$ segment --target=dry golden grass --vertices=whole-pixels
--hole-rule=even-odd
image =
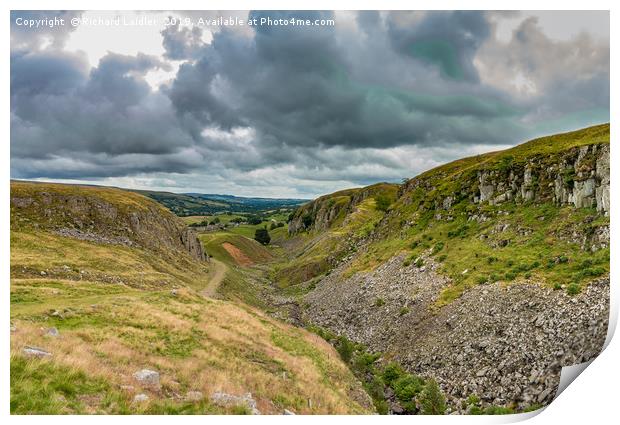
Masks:
[[[300,413],[363,413],[369,410],[352,397],[360,391],[359,385],[330,345],[314,335],[279,322],[250,307],[201,297],[198,290],[182,286],[172,294],[170,288],[184,283],[168,274],[154,270],[149,262],[143,262],[140,251],[116,246],[94,244],[81,241],[70,241],[69,246],[79,246],[79,250],[57,249],[48,256],[30,255],[27,241],[32,236],[15,233],[14,237],[13,264],[11,319],[17,330],[11,336],[11,355],[21,357],[24,346],[37,346],[54,354],[50,360],[31,360],[30,368],[45,362],[83,372],[94,379],[101,379],[110,384],[110,390],[126,403],[130,412],[147,412],[159,403],[167,405],[181,404],[187,391],[201,391],[207,397],[218,390],[238,395],[251,392],[263,413],[281,413],[284,408]],[[161,389],[141,387],[131,375],[142,368],[156,369],[161,375]],[[98,404],[110,394],[91,394],[80,399],[82,413],[105,411],[115,413],[114,407],[103,408]],[[70,275],[62,276],[62,263],[69,263],[71,268],[93,270],[92,279],[76,280]],[[62,247],[66,242],[59,236],[44,234],[43,239],[48,247]],[[172,283],[156,290],[145,284],[162,274]],[[151,401],[140,405],[131,402],[133,395],[141,392],[148,394]],[[45,336],[46,329],[56,326],[62,335],[57,338]],[[196,412],[230,412],[209,405]],[[97,272],[111,277],[110,282],[96,281]],[[106,258],[118,258],[115,262],[100,261],[101,254]],[[39,268],[47,271],[44,277],[35,273]],[[61,411],[74,412],[73,408],[62,406]],[[133,386],[129,392],[122,386]],[[95,255],[91,263],[89,255]]]

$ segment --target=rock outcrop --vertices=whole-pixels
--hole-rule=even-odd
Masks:
[[[570,205],[579,208],[594,207],[602,214],[609,215],[610,203],[610,154],[609,143],[593,143],[550,155],[533,155],[525,161],[516,161],[511,155],[507,154],[488,166],[482,164],[476,167],[474,172],[467,171],[452,177],[456,181],[460,181],[460,190],[456,193],[448,193],[433,200],[433,208],[440,210],[449,210],[455,201],[467,198],[474,204],[488,203],[492,205],[499,205],[507,201],[513,201],[517,203],[530,202],[552,202],[559,206]],[[432,193],[436,188],[437,179],[446,177],[441,174],[430,177],[413,178],[402,189],[403,194],[414,191],[419,188]]]
[[[11,185],[11,214],[13,226],[29,225],[48,230],[63,236],[99,243],[133,246],[161,252],[171,250],[186,252],[196,259],[204,261],[207,257],[193,229],[189,229],[180,219],[154,201],[135,193],[112,188],[31,183],[14,181]]]
[[[344,219],[347,215],[353,211],[356,206],[369,197],[375,196],[380,193],[396,192],[398,186],[394,184],[381,183],[362,188],[345,190],[321,197],[299,208],[294,214],[289,222],[288,229],[290,235],[305,231],[323,231],[329,228],[339,219]]]
[[[556,158],[555,163],[549,163],[549,158],[536,157],[523,166],[514,166],[506,170],[478,171],[479,193],[473,195],[474,202],[488,202],[496,205],[509,200],[524,201],[544,201],[551,200],[558,205],[572,205],[578,208],[589,207],[596,207],[598,211],[608,215],[609,211],[610,170],[609,165],[610,156],[609,145],[600,145],[594,144],[571,149]]]

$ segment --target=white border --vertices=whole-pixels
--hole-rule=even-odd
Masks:
[[[1,223],[1,251],[4,257],[0,264],[3,286],[1,296],[3,310],[0,327],[5,333],[2,339],[1,397],[4,415],[9,416],[9,265],[8,256],[10,246],[9,231],[9,195],[10,145],[9,141],[10,103],[9,91],[10,83],[9,62],[10,42],[9,9],[40,9],[44,10],[67,9],[114,10],[177,10],[208,9],[218,10],[275,9],[293,10],[300,9],[323,10],[413,10],[469,9],[512,10],[611,10],[611,75],[619,69],[617,65],[617,29],[620,23],[618,2],[593,0],[587,2],[535,0],[507,1],[471,0],[466,2],[453,0],[413,1],[386,0],[380,1],[329,1],[325,0],[301,1],[266,0],[262,1],[220,0],[202,1],[178,0],[172,1],[118,0],[65,1],[21,0],[4,0],[2,4],[4,15],[2,53],[3,65],[0,69],[2,76],[2,110],[0,114],[3,130],[0,159],[0,170],[3,179],[0,188],[0,196],[4,201],[0,210]],[[619,376],[620,343],[612,338],[605,350],[544,412],[529,419],[531,424],[541,424],[552,422],[568,424],[577,423],[611,423],[617,416],[617,385]],[[443,417],[387,417],[367,416],[345,417],[288,416],[274,417],[255,417],[244,419],[237,417],[184,417],[178,419],[187,423],[230,423],[242,420],[263,424],[284,421],[293,421],[297,423],[315,423],[318,419],[326,424],[346,422],[361,424],[381,422],[402,423],[492,423],[515,422],[516,417],[447,416]],[[617,322],[618,303],[616,287],[618,257],[614,248],[618,233],[616,227],[611,226],[612,248],[611,252],[612,274],[612,324]],[[21,417],[13,416],[6,419],[16,423],[29,423],[33,421],[43,421],[47,424],[82,422],[86,419],[77,416]],[[162,417],[99,417],[87,418],[90,423],[108,423],[112,418],[115,422],[126,423],[147,420],[155,424],[168,422],[172,418]],[[611,144],[612,155],[611,180],[616,183],[618,174],[615,140]],[[612,222],[616,223],[618,208],[617,198],[612,190],[611,197]],[[611,96],[611,122],[617,114],[617,98]],[[612,94],[617,86],[613,78],[610,85]],[[611,132],[615,136],[615,126]]]

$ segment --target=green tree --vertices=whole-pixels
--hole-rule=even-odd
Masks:
[[[257,225],[262,223],[262,218],[258,216],[250,216],[248,219],[248,223],[251,225]]]
[[[260,243],[264,245],[268,245],[270,242],[271,238],[266,228],[258,228],[260,229],[256,229],[254,239]]]
[[[375,200],[375,205],[377,210],[383,211],[387,211],[392,202],[390,198],[386,195],[384,194],[379,194],[374,198]]]
[[[443,415],[446,410],[446,404],[445,399],[436,381],[432,379],[427,381],[421,396],[421,410],[423,414],[430,415]]]
[[[304,228],[308,229],[312,224],[313,223],[313,219],[311,215],[310,214],[306,214],[302,217],[302,221]]]
[[[349,363],[350,362],[354,351],[354,344],[345,337],[341,335],[338,339],[338,342],[336,348],[342,359],[344,362]]]

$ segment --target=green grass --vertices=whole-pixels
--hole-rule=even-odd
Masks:
[[[126,397],[111,388],[105,379],[88,376],[82,371],[43,360],[28,360],[22,357],[12,356],[10,363],[10,383],[11,393],[10,408],[11,414],[29,414],[36,412],[51,414],[73,414],[96,413],[129,413],[129,402]],[[90,405],[85,404],[85,400],[90,400]]]

